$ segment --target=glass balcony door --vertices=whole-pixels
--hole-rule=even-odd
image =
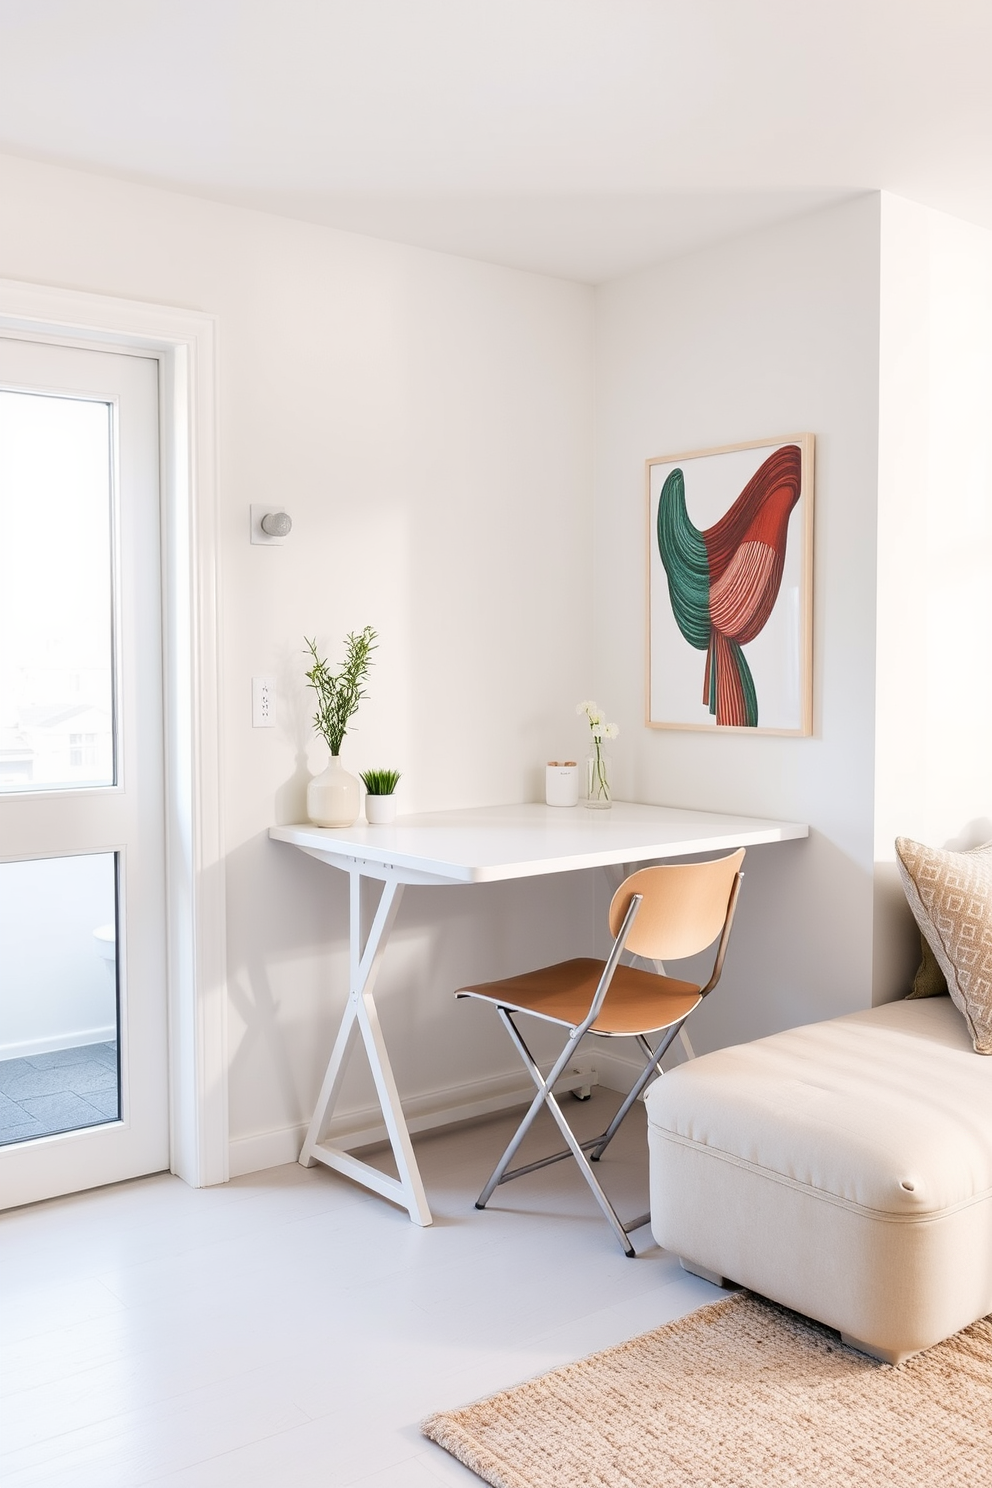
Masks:
[[[0,338],[0,1205],[8,1206],[168,1167],[167,1035],[165,982],[162,671],[157,362],[151,358]]]

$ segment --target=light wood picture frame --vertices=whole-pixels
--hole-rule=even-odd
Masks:
[[[802,736],[812,734],[812,659],[814,435],[808,433],[653,458],[646,462],[647,528],[646,724],[654,728]]]

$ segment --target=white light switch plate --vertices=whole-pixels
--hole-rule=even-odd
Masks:
[[[272,677],[258,676],[252,678],[252,726],[257,728],[262,727],[271,727],[275,725],[275,683]]]

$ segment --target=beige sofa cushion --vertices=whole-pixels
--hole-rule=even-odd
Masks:
[[[950,996],[965,1018],[976,1052],[992,1054],[992,843],[963,852],[935,849],[901,836],[895,843],[899,868],[908,902],[946,980]]]
[[[735,1281],[840,1330],[842,1334],[893,1363],[939,1341],[992,1309],[992,1062],[975,1057],[964,1021],[947,996],[898,1002],[715,1052],[680,1066],[657,1082],[647,1096],[653,1231],[658,1244],[687,1260],[691,1268]]]
[[[992,1069],[971,1054],[965,1029],[947,1000],[931,999],[914,1003],[902,1001],[721,1050],[679,1067],[657,1082],[646,1097],[650,1122],[676,1138],[702,1146],[732,1162],[755,1166],[787,1185],[808,1188],[825,1201],[877,1214],[931,1220],[948,1210],[992,1197]]]

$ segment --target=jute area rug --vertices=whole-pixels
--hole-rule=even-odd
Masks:
[[[661,1328],[463,1409],[431,1415],[422,1431],[495,1488],[736,1488],[807,1488],[989,1488],[992,1483],[992,1317],[894,1368],[843,1347],[837,1333],[747,1293],[738,1293]]]

